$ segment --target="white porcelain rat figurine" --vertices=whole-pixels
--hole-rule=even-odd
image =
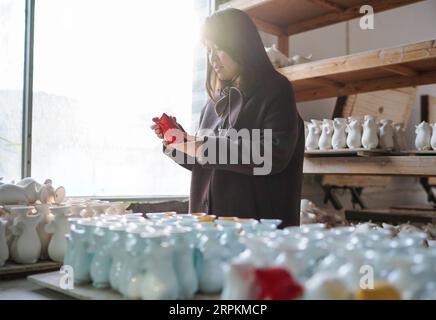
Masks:
[[[375,149],[377,148],[379,143],[378,134],[378,129],[375,117],[370,115],[365,115],[364,120],[363,128],[362,141],[362,146],[366,149]]]
[[[392,150],[394,147],[394,129],[392,125],[393,120],[383,119],[380,122],[381,124],[379,128],[380,146],[383,149],[388,150]]]
[[[333,149],[341,149],[346,147],[346,137],[347,139],[346,130],[347,123],[346,119],[342,118],[334,118],[333,123],[334,131],[332,139],[332,145]]]
[[[432,130],[430,126],[426,121],[422,121],[420,124],[415,126],[415,131],[416,135],[415,144],[416,149],[420,151],[429,150],[430,150],[431,145],[430,140],[431,142]]]
[[[318,145],[320,150],[329,150],[332,148],[332,144],[333,126],[333,120],[328,119],[324,119],[323,121],[322,128],[322,132],[319,140],[319,144]]]
[[[318,144],[321,132],[317,124],[313,123],[309,123],[311,124],[308,124],[308,135],[305,144],[307,150],[314,150],[318,149]]]
[[[395,150],[399,151],[408,149],[407,148],[407,144],[405,132],[407,130],[405,129],[403,124],[401,123],[395,123],[394,126],[394,146]]]
[[[285,67],[291,65],[291,62],[288,57],[278,50],[275,44],[274,44],[270,47],[266,47],[265,50],[271,62],[274,66],[274,67],[279,68]]]
[[[430,143],[433,150],[436,150],[436,123],[432,123],[434,124],[431,124],[432,130],[432,134]]]
[[[54,203],[59,204],[65,199],[65,187],[59,187],[55,190],[52,185],[52,181],[48,179],[42,184],[29,177],[23,179],[16,184],[11,183],[0,185],[0,205],[13,204],[21,204],[26,205],[35,203],[38,199],[42,203]]]
[[[346,143],[349,149],[357,149],[361,147],[362,130],[362,126],[360,120],[356,118],[349,118],[349,123],[347,124],[346,131],[348,133]]]

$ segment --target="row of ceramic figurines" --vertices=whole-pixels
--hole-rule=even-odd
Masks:
[[[95,219],[83,219],[71,221],[68,250],[63,263],[72,267],[74,271],[74,283],[80,285],[91,283],[96,288],[110,288],[121,293],[125,297],[131,299],[192,299],[196,292],[209,293],[218,293],[222,290],[225,264],[232,258],[240,254],[245,248],[239,240],[238,223],[226,220],[198,222],[197,218],[189,214],[180,214],[176,217],[151,213],[146,215],[149,219],[138,216],[130,215],[124,218],[109,216],[101,216]],[[268,224],[265,228],[271,229],[277,226]]]
[[[405,135],[405,129],[402,123],[393,124],[393,120],[385,119],[377,120],[375,116],[369,115],[364,115],[363,121],[361,117],[352,116],[347,119],[341,118],[318,120],[312,119],[310,123],[305,121],[305,136],[306,140],[305,144],[306,150],[321,150],[342,149],[346,148],[353,149],[365,148],[366,149],[372,149],[381,148],[385,150],[405,150],[407,146]]]
[[[426,121],[422,121],[421,123],[415,126],[416,127],[415,132],[416,135],[415,140],[415,146],[417,150],[422,151],[430,150],[431,149],[436,150],[436,123],[430,124]]]
[[[57,206],[46,204],[38,204],[34,206],[6,206],[2,209],[3,215],[0,219],[0,266],[3,266],[9,258],[16,263],[23,264],[28,264],[35,263],[39,260],[43,260],[50,259],[57,262],[62,262],[67,246],[65,235],[69,230],[68,218],[75,218],[92,217],[104,214],[113,215],[119,215],[131,213],[125,210],[128,204],[120,202],[115,202],[109,203],[96,200],[78,203],[71,201],[69,206]]]
[[[265,47],[265,50],[271,62],[276,68],[280,68],[292,65],[304,63],[309,62],[312,60],[312,54],[309,55],[305,57],[300,55],[295,55],[290,58],[289,58],[284,54],[278,50],[275,44],[274,44],[270,47]]]
[[[66,192],[64,187],[61,186],[55,189],[52,184],[52,180],[48,179],[43,183],[39,183],[33,178],[28,177],[16,182],[6,183],[2,182],[2,178],[0,178],[0,205],[16,205],[14,204],[27,205],[37,203],[59,204],[64,200]]]

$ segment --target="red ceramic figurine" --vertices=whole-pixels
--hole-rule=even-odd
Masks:
[[[283,300],[296,299],[302,296],[303,292],[303,287],[297,282],[293,278],[289,272],[285,269],[278,267],[268,267],[266,268],[259,268],[255,270],[255,276],[256,280],[259,290],[257,295],[257,299],[262,300],[268,299],[273,300]]]
[[[169,116],[165,113],[164,112],[160,118],[156,117],[153,118],[152,121],[159,125],[165,140],[170,144],[176,141],[177,137],[175,135],[171,134],[166,134],[168,130],[172,129],[176,129],[180,130],[179,126],[177,124],[172,117]]]

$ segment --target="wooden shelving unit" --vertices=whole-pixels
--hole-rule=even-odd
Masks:
[[[288,54],[288,36],[345,21],[361,16],[360,9],[362,5],[371,5],[376,13],[415,3],[423,0],[233,0],[220,6],[220,9],[231,7],[243,10],[249,14],[252,18],[259,30],[275,35],[279,37],[279,48],[283,53]]]
[[[305,157],[304,166],[303,170],[305,174],[325,174],[364,175],[374,175],[397,176],[436,176],[436,156],[376,156],[372,157]]]
[[[436,83],[436,40],[432,40],[391,48],[381,49],[301,64],[279,69],[292,83],[295,91],[297,102],[332,97],[343,96],[365,92]]]
[[[423,42],[408,44],[392,48],[386,48],[311,62],[282,68],[278,70],[292,82],[297,102],[316,100],[324,98],[344,96],[360,93],[422,85],[436,83],[436,39]],[[288,55],[288,36],[295,34],[349,20],[361,16],[360,9],[361,5],[371,5],[376,13],[415,3],[422,0],[388,0],[384,1],[372,0],[368,1],[362,0],[233,0],[220,6],[220,9],[231,7],[241,9],[248,13],[255,23],[259,30],[278,36],[279,50]],[[342,156],[320,157],[313,154],[306,156],[303,170],[305,174],[381,175],[390,176],[436,176],[436,156],[420,154],[409,156],[346,157]]]

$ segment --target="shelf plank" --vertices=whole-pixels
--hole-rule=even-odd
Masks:
[[[0,279],[8,279],[16,277],[21,277],[28,274],[46,272],[48,271],[59,270],[62,264],[57,262],[51,261],[39,261],[35,263],[31,264],[18,264],[11,261],[7,261],[5,265],[0,268]]]
[[[402,176],[429,176],[436,177],[436,156],[379,156],[377,157],[306,157],[304,160],[303,172],[306,174],[322,174],[326,175],[331,174],[362,175]]]
[[[105,289],[98,289],[94,287],[90,284],[82,285],[74,285],[74,289],[64,289],[60,287],[61,279],[62,275],[58,272],[50,272],[47,273],[29,276],[27,279],[31,282],[41,286],[55,291],[66,295],[76,299],[85,300],[125,300],[125,298],[115,291],[109,288]],[[194,300],[220,300],[220,295],[197,294],[194,298]]]
[[[376,13],[419,2],[424,0],[318,0],[234,0],[221,5],[219,9],[223,9],[231,7],[239,9],[244,11],[252,17],[285,30],[287,36],[345,21],[355,18],[363,16],[360,12],[361,5],[371,5]]]
[[[410,44],[392,48],[386,48],[311,62],[278,69],[292,83],[297,101],[306,101],[332,97],[345,96],[359,93],[423,85],[436,83],[436,39],[422,42]]]

